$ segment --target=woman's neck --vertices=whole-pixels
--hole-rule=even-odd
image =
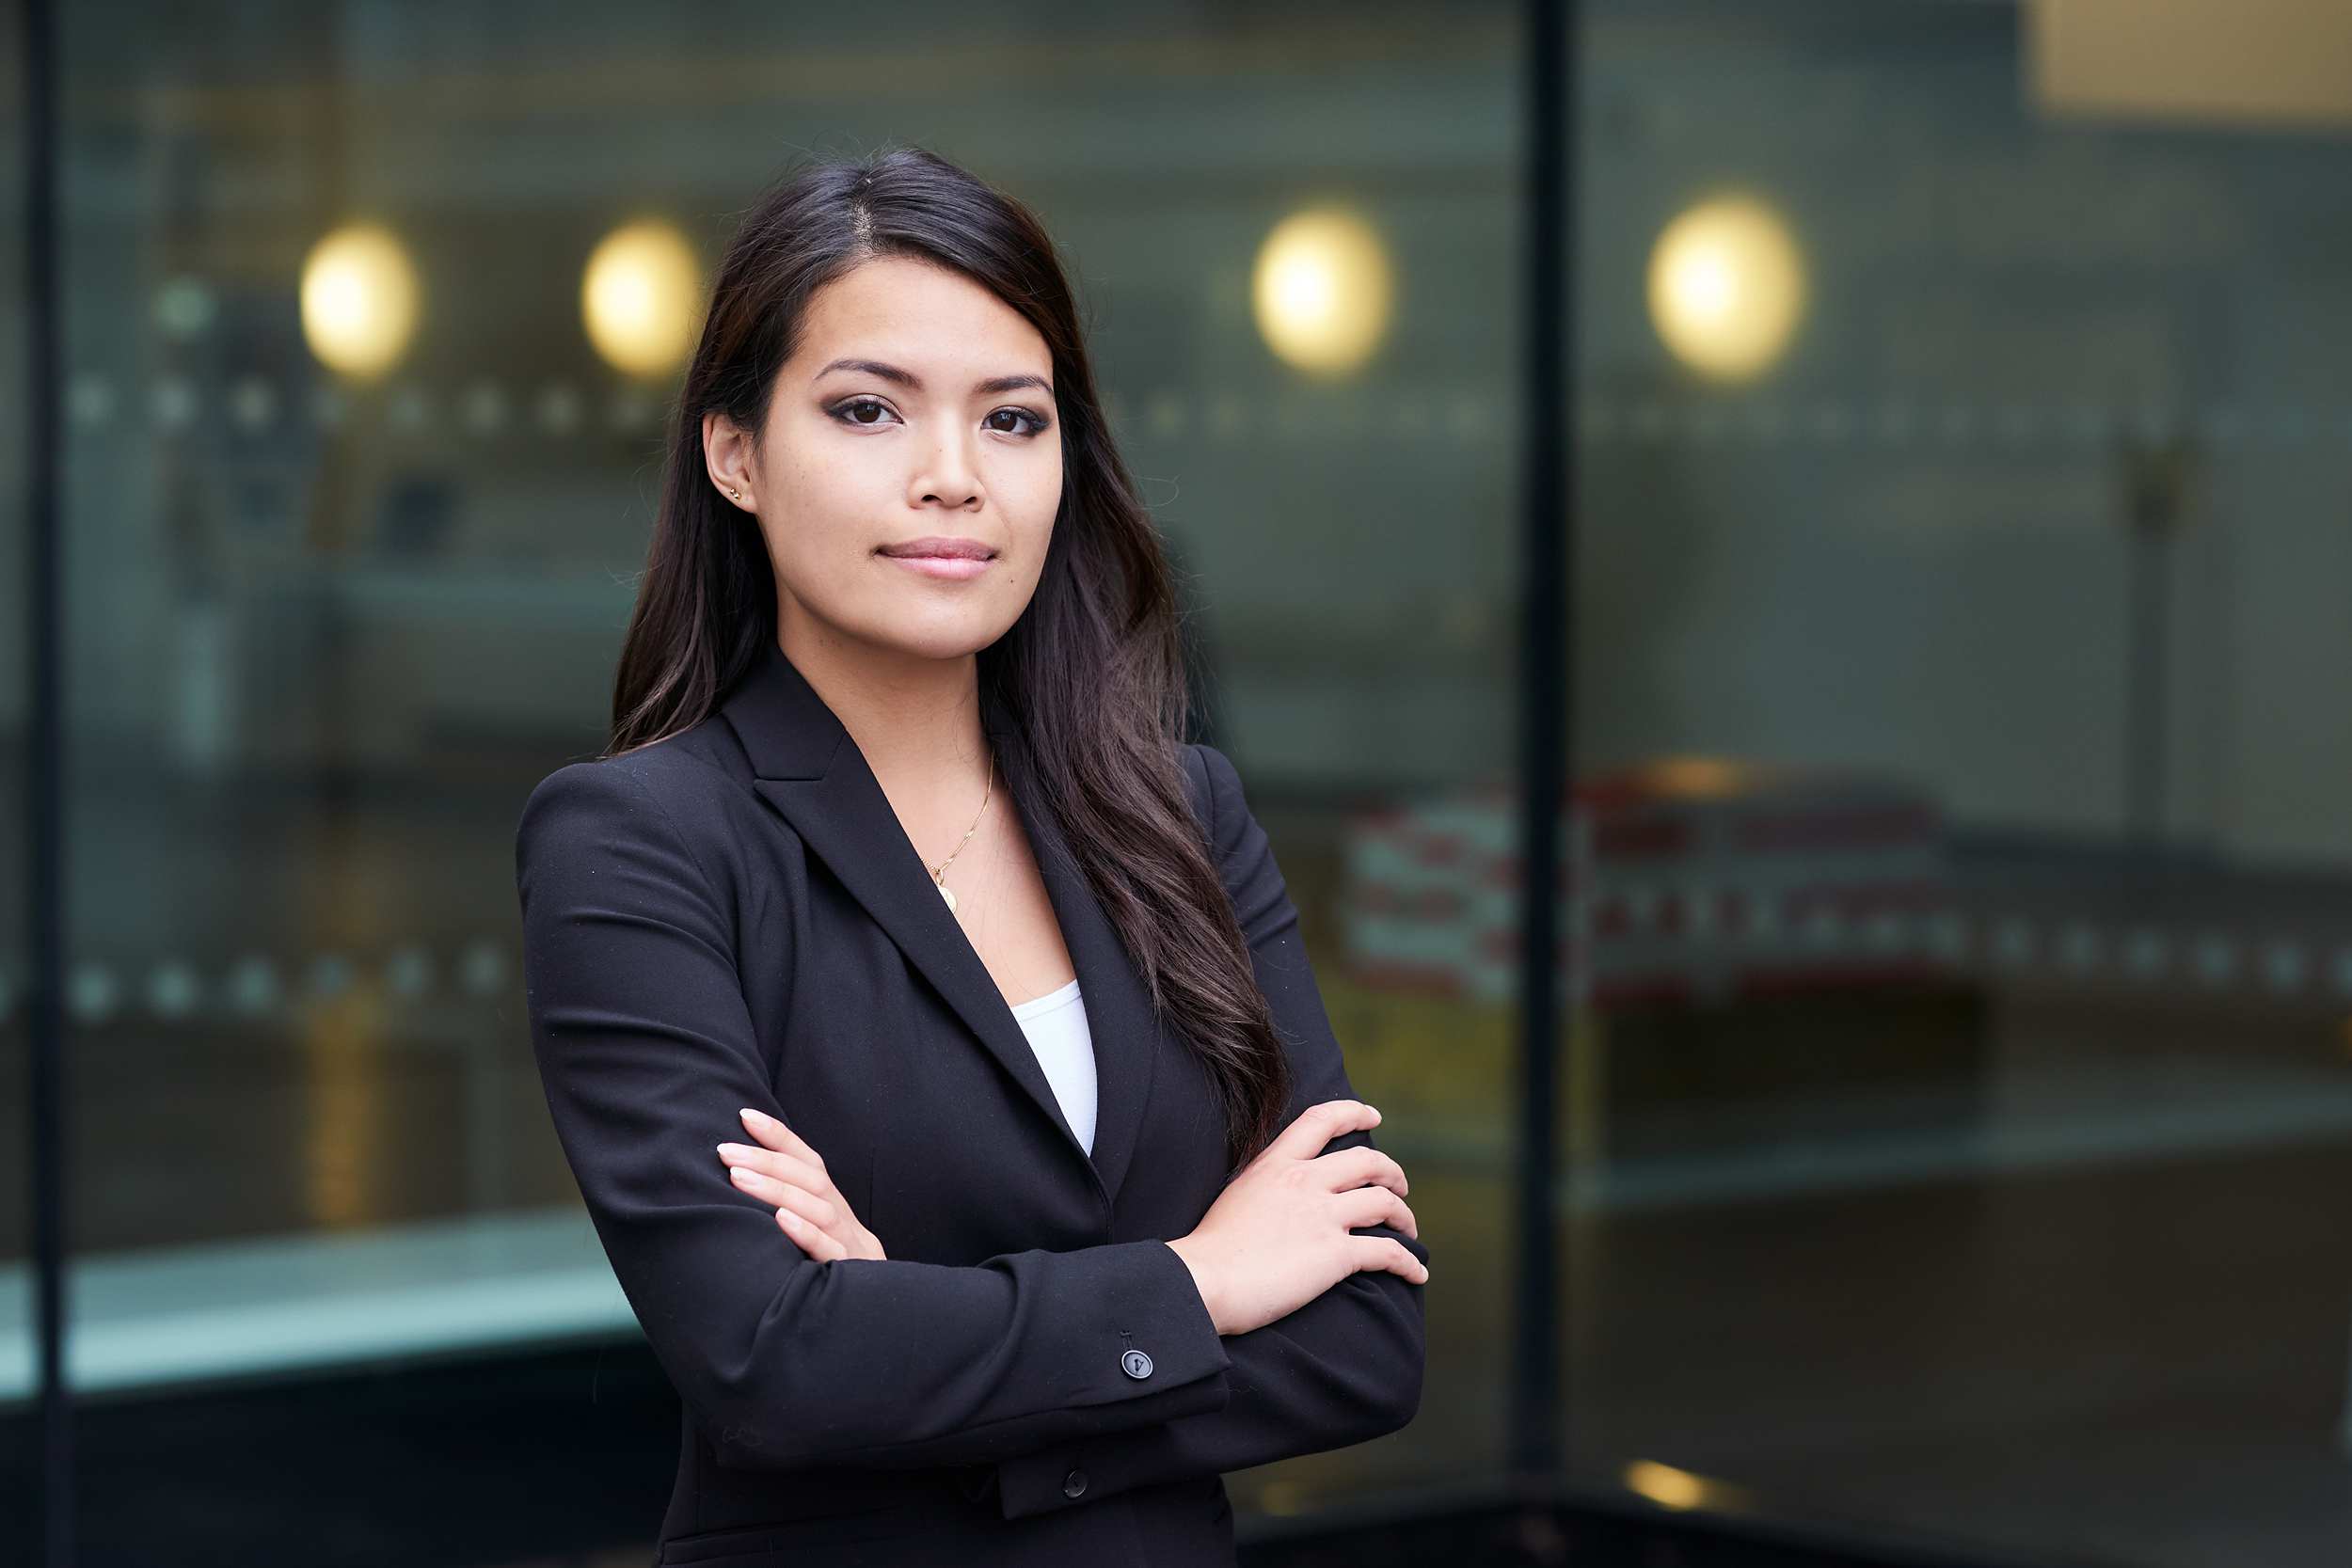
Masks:
[[[920,841],[922,825],[961,813],[967,821],[985,790],[991,763],[979,710],[977,654],[944,659],[882,651],[849,640],[814,635],[797,636],[789,627],[778,639],[783,652],[843,724],[898,815]]]

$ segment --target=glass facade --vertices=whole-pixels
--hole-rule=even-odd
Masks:
[[[2286,63],[2352,46],[2343,8],[1667,3],[1586,7],[1580,225],[1575,763],[1582,799],[1582,1142],[1565,1180],[1573,1469],[1671,1504],[1761,1495],[1792,1512],[2019,1553],[2146,1564],[2330,1563],[2348,1551],[2345,1234],[2352,1213],[2352,822],[2342,804],[2352,719],[2337,689],[2348,658],[2352,409],[2341,374],[2352,309],[2352,77],[2311,97]]]
[[[1527,306],[1529,5],[823,8],[108,3],[47,7],[53,128],[9,114],[7,198],[22,210],[27,150],[48,148],[56,192],[55,298],[0,261],[18,318],[59,327],[56,509],[0,493],[0,600],[26,617],[37,534],[59,548],[68,1374],[88,1409],[137,1412],[223,1391],[532,1364],[558,1435],[643,1346],[557,1149],[524,1029],[512,860],[516,813],[538,778],[598,749],[658,480],[675,328],[752,195],[796,160],[920,143],[1032,203],[1065,249],[1120,444],[1186,579],[1205,715],[1279,854],[1357,1091],[1380,1107],[1433,1259],[1424,1402],[1402,1433],[1229,1477],[1245,1534],[1494,1487],[1510,1469],[1519,1272],[1557,1262],[1565,1495],[1993,1554],[2175,1565],[2340,1561],[2352,1438],[2352,718],[2334,688],[2352,650],[2352,401],[2338,385],[2352,317],[2352,94],[2308,63],[2352,56],[2334,5],[2268,0],[2213,42],[2187,4],[2161,26],[2109,0],[1593,0],[1569,8],[1570,398],[1530,410],[1528,364],[1552,348]],[[1519,1256],[1521,725],[1565,687],[1569,713],[1552,1259]],[[268,1554],[284,1541],[284,1482],[197,1465],[200,1422],[84,1452],[76,1510],[88,1560]],[[22,1157],[0,1170],[0,1558],[33,1553],[33,1195]],[[0,911],[0,1103],[28,1125],[32,902]],[[1568,670],[1531,673],[1520,642],[1534,508],[1566,535]],[[0,651],[8,886],[24,889],[33,689],[24,637]],[[440,1436],[386,1444],[345,1524],[410,1512]],[[202,1505],[149,1516],[107,1506],[124,1476],[202,1472]],[[599,1544],[626,1561],[651,1546],[675,1428],[653,1418],[642,1530]],[[1556,415],[1574,486],[1526,496],[1527,442]],[[0,471],[28,470],[24,419],[0,422]],[[31,375],[24,334],[0,341],[12,386]]]
[[[1507,987],[1457,997],[1404,987],[1349,930],[1354,891],[1381,878],[1368,827],[1396,796],[1492,782],[1512,767],[1512,375],[1516,15],[1512,8],[1070,8],[1013,38],[994,16],[928,4],[878,31],[875,13],[755,6],[499,8],[368,4],[59,8],[66,736],[72,1381],[83,1393],[123,1401],[249,1379],[639,1338],[557,1149],[530,1052],[517,973],[514,831],[524,796],[552,768],[599,749],[675,377],[660,327],[691,316],[737,212],[789,163],[917,140],[1031,202],[1065,248],[1120,441],[1188,580],[1210,736],[1235,760],[1280,851],[1359,1091],[1435,1141],[1410,1161],[1421,1224],[1454,1243],[1422,1421],[1394,1438],[1235,1478],[1238,1508],[1301,1514],[1379,1482],[1491,1473],[1502,1462],[1495,1323],[1505,1258],[1489,1238],[1513,1006]],[[1270,276],[1337,288],[1327,320],[1272,297]],[[273,1482],[217,1507],[265,1542]],[[651,324],[604,303],[607,284],[647,293]]]

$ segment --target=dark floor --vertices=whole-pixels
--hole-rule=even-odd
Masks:
[[[1907,1524],[2022,1552],[2153,1565],[2328,1564],[2352,1560],[2352,1454],[2344,1442],[2352,1315],[2352,1144],[2335,1143],[2193,1159],[1576,1223],[1566,1236],[1574,1291],[1569,1387],[1577,1473],[1597,1482],[1642,1459],[1755,1489],[1795,1516]]]

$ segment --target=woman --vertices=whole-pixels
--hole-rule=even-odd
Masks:
[[[1353,1099],[1270,847],[1224,754],[1180,739],[1187,717],[1178,622],[1160,542],[1106,432],[1064,274],[1033,214],[935,155],[895,149],[859,163],[815,166],[771,191],[744,220],[723,264],[675,419],[660,512],[618,668],[612,749],[543,779],[523,809],[516,842],[532,1037],[558,1134],[619,1281],[683,1403],[682,1450],[658,1561],[1195,1565],[1233,1560],[1223,1471],[1360,1441],[1403,1426],[1419,1407],[1426,1262],[1397,1162],[1372,1146],[1377,1112]]]

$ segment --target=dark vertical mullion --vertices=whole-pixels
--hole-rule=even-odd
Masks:
[[[1566,779],[1570,689],[1566,661],[1573,505],[1566,415],[1572,344],[1568,287],[1572,240],[1569,131],[1577,55],[1575,0],[1530,0],[1527,11],[1524,225],[1526,385],[1521,507],[1522,567],[1519,775],[1522,881],[1520,1000],[1520,1113],[1517,1175],[1517,1280],[1510,1441],[1511,1465],[1523,1481],[1540,1488],[1557,1478],[1560,1463],[1554,1117],[1559,1011],[1557,871]]]
[[[26,0],[23,12],[26,372],[26,483],[29,706],[26,736],[28,985],[29,1105],[37,1370],[41,1441],[41,1563],[65,1568],[73,1561],[73,1453],[70,1399],[64,1377],[64,1136],[62,805],[60,743],[62,583],[58,517],[58,403],[61,306],[56,271],[56,17],[47,0]]]

